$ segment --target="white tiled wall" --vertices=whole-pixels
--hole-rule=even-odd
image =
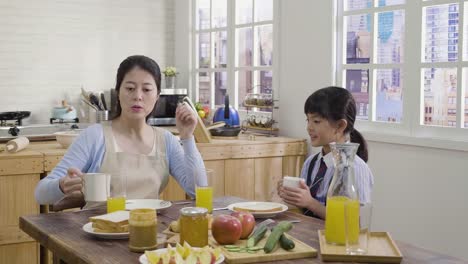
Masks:
[[[136,54],[143,54],[154,58],[161,67],[174,64],[174,4],[172,0],[23,0],[0,0],[0,112],[21,110],[33,112],[31,117],[25,120],[25,124],[49,122],[51,107],[59,104],[62,99],[66,99],[79,108],[79,95],[81,86],[88,90],[107,90],[115,85],[115,76],[119,63],[128,56]]]

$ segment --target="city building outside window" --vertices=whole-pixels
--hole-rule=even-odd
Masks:
[[[365,131],[378,133],[382,132],[399,135],[468,140],[467,122],[465,118],[468,107],[468,71],[468,1],[453,0],[336,0],[336,69],[336,84],[349,90],[355,98],[358,112],[357,127]]]
[[[242,108],[244,98],[249,93],[271,93],[275,86],[273,63],[276,63],[274,56],[275,36],[275,6],[277,6],[277,0],[193,0],[193,21],[192,64],[193,73],[191,77],[192,85],[195,89],[195,100],[213,109],[224,103],[225,94],[230,94],[230,104],[237,108]]]

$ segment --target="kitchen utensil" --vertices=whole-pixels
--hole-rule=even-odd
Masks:
[[[29,139],[25,137],[21,136],[13,140],[11,140],[7,142],[5,147],[8,152],[13,153],[17,152],[25,148],[29,145]]]
[[[229,126],[239,126],[240,124],[238,111],[229,105],[229,95],[226,94],[225,99],[225,103],[224,107],[221,107],[217,109],[215,113],[213,118],[213,122],[218,122],[223,121]]]
[[[98,110],[103,110],[100,105],[99,100],[97,96],[91,93],[89,96],[91,104],[95,105]]]
[[[103,108],[103,110],[109,110],[107,107],[107,102],[106,104],[104,93],[100,93],[100,97]]]
[[[95,110],[98,111],[97,107],[90,102],[84,98],[82,96],[81,100],[90,107]]]

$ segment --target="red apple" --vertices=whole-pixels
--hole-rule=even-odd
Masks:
[[[238,211],[231,213],[231,216],[236,217],[241,222],[242,228],[241,239],[246,239],[250,235],[254,228],[256,223],[254,217],[251,213],[247,212],[236,212]]]
[[[232,244],[239,240],[242,232],[242,226],[239,220],[233,216],[227,215],[219,215],[215,216],[212,224],[212,233],[215,240],[221,245]]]

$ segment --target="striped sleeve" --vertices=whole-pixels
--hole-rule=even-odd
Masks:
[[[373,200],[371,200],[371,195],[374,182],[372,173],[370,169],[366,163],[360,158],[356,156],[355,163],[355,181],[358,191],[359,199],[361,203],[369,203]]]

